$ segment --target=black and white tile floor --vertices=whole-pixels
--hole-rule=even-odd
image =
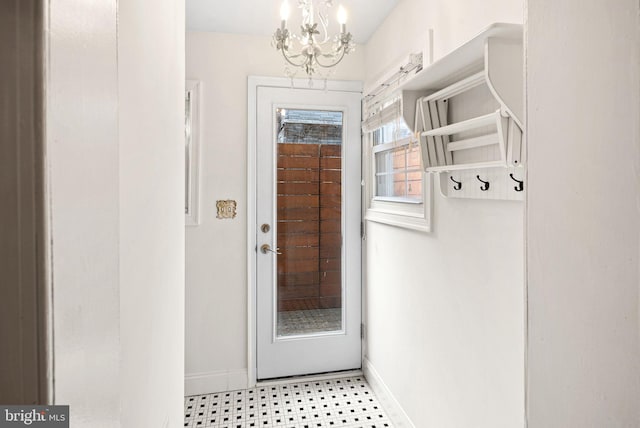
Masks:
[[[362,376],[262,386],[250,389],[185,397],[185,427],[245,428],[262,427],[311,428],[321,427],[380,428],[392,426],[370,387]]]
[[[332,308],[330,309],[314,309],[294,311],[282,311],[278,313],[278,327],[277,331],[279,336],[287,336],[340,330],[342,323],[342,308]]]

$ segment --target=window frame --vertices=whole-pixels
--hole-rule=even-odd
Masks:
[[[387,120],[381,119],[376,127],[366,127],[363,121],[363,187],[365,213],[364,217],[365,221],[385,224],[403,228],[425,232],[431,232],[432,190],[432,176],[422,170],[422,201],[399,197],[376,196],[377,171],[375,154],[381,150],[375,150],[373,132],[384,124],[389,123],[387,110]],[[415,135],[388,143],[391,151],[395,147],[406,146],[412,144],[419,144],[415,139]],[[401,113],[401,107],[394,114],[398,117],[394,120],[404,120]],[[390,101],[384,104],[393,105]],[[362,111],[367,111],[367,105]],[[382,116],[382,112],[377,112]]]
[[[405,164],[405,168],[400,170],[392,170],[381,173],[376,170],[374,172],[375,177],[373,198],[376,200],[384,200],[392,202],[417,203],[422,203],[422,195],[419,200],[406,196],[380,196],[378,190],[378,177],[381,175],[392,175],[400,173],[407,175],[411,173],[421,172],[421,168],[415,169],[408,169],[406,163],[408,154],[406,150],[411,148],[412,145],[419,149],[419,144],[417,140],[411,136],[401,139],[379,144],[372,144],[372,150],[373,162],[377,167],[377,162],[376,155],[383,153],[393,153],[394,150],[401,148],[404,150]]]
[[[189,114],[185,113],[185,156],[189,156],[185,160],[185,226],[200,226],[200,113],[201,81],[192,80],[186,80],[185,85],[185,105],[188,97],[190,107]]]

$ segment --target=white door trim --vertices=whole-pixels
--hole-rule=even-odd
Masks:
[[[292,88],[319,90],[330,90],[348,92],[362,92],[363,86],[362,81],[313,81],[314,87],[309,87],[309,79],[295,79],[272,77],[248,76],[248,110],[247,121],[248,127],[247,150],[247,282],[248,289],[247,294],[247,343],[248,387],[253,387],[257,384],[256,331],[256,280],[257,246],[255,230],[256,224],[256,133],[257,129],[256,124],[257,112],[256,108],[258,87],[267,87]]]

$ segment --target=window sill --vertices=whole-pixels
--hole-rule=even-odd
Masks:
[[[373,198],[373,201],[391,202],[396,203],[401,203],[408,204],[419,205],[423,203],[421,200],[401,197],[391,197],[377,196]]]
[[[422,232],[431,232],[431,224],[426,220],[422,205],[421,203],[419,208],[422,208],[422,212],[401,212],[398,210],[393,210],[381,208],[369,208],[366,213],[365,218],[366,221],[374,222]]]
[[[372,197],[369,201],[369,205],[365,213],[364,220],[421,232],[432,232],[431,216],[432,198],[432,183],[431,176],[424,176],[422,201],[417,201],[414,199],[407,199],[376,197]]]

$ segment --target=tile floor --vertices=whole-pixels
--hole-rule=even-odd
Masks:
[[[247,428],[258,427],[312,428],[319,427],[379,428],[392,426],[370,387],[362,376],[303,382],[295,382],[277,385],[260,386],[250,389],[185,397],[185,427]]]
[[[332,309],[315,309],[292,311],[282,311],[278,313],[278,336],[287,336],[341,330],[342,316],[342,312],[341,308],[336,308]]]

